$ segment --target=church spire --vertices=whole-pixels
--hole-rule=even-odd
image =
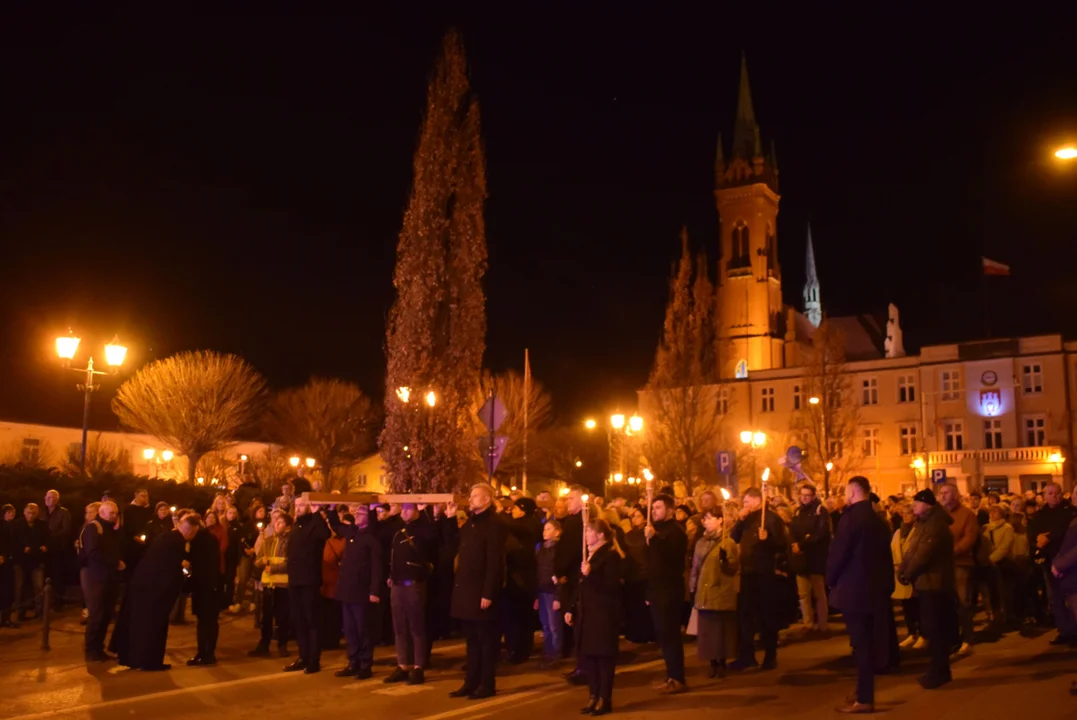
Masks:
[[[732,154],[734,158],[739,158],[751,163],[754,158],[762,157],[762,147],[759,127],[755,118],[747,70],[746,57],[742,52],[742,60],[739,92]]]
[[[819,327],[822,319],[822,307],[820,297],[820,286],[817,274],[810,225],[809,223],[807,234],[805,274],[805,283],[803,291],[804,313],[814,327]]]

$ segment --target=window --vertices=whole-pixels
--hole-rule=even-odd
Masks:
[[[35,464],[40,461],[41,443],[40,439],[34,438],[24,438],[22,444],[20,459],[23,464]],[[81,444],[80,446],[80,454],[81,452]]]
[[[1023,365],[1022,378],[1023,376],[1023,390],[1025,394],[1032,394],[1041,393],[1043,388],[1042,365],[1039,363],[1027,363]]]
[[[912,455],[918,453],[918,430],[915,424],[901,425],[899,429],[900,445],[900,449],[901,455]]]
[[[1001,419],[989,419],[984,421],[984,449],[1000,449],[1003,447],[1001,423]]]
[[[861,428],[861,440],[862,450],[865,457],[873,457],[877,455],[879,439],[879,428]]]
[[[761,389],[761,398],[762,402],[761,407],[761,412],[774,412],[774,387],[765,387]]]
[[[963,450],[963,422],[954,420],[943,421],[943,430],[945,441],[945,450],[950,451],[958,451]]]
[[[748,370],[746,360],[742,359],[738,363],[735,370],[735,377],[738,379],[743,379],[748,377]]]
[[[829,458],[834,459],[843,457],[843,444],[841,440],[829,440]]]
[[[873,377],[871,378],[866,378],[862,380],[862,392],[861,405],[878,405],[878,385],[877,378]]]
[[[1028,416],[1024,420],[1027,447],[1041,447],[1046,445],[1046,418],[1043,416]]]
[[[902,375],[898,377],[898,403],[911,403],[916,402],[916,392],[915,375],[910,374],[908,375]]]
[[[803,402],[801,385],[797,384],[799,385],[794,385],[793,392],[793,410],[801,410]]]
[[[363,474],[357,475],[357,483],[359,487],[366,487],[367,483],[367,475]]]
[[[728,414],[729,410],[729,389],[724,387],[719,390],[718,401],[717,400],[718,405],[717,410],[719,414],[724,415]]]
[[[961,374],[960,370],[955,369],[953,370],[943,370],[941,373],[941,399],[945,401],[952,401],[958,399],[961,391]]]

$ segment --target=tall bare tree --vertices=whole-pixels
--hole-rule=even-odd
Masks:
[[[717,472],[712,461],[724,415],[719,402],[718,370],[717,303],[715,288],[710,279],[705,254],[694,258],[689,249],[687,230],[681,230],[682,254],[674,268],[662,337],[657,350],[654,366],[642,400],[645,412],[651,420],[645,431],[645,453],[662,483],[682,481],[690,493],[697,478],[709,478]]]
[[[805,365],[803,382],[804,400],[799,411],[795,411],[790,426],[806,451],[805,469],[812,478],[822,478],[824,494],[828,494],[832,482],[841,484],[859,468],[864,456],[858,436],[859,408],[852,383],[845,369],[846,355],[846,338],[844,332],[824,319],[813,335],[811,348]],[[814,397],[818,402],[809,402]]]
[[[552,400],[543,386],[532,378],[526,394],[523,374],[513,371],[497,375],[485,372],[473,401],[473,409],[476,461],[481,464],[485,461],[480,451],[477,439],[489,433],[478,416],[479,410],[494,391],[506,408],[506,419],[496,434],[507,436],[508,441],[495,475],[502,479],[519,477],[523,469],[524,410],[525,403],[528,409],[528,424],[527,433],[532,471],[537,469],[545,453],[543,445],[553,417]]]
[[[326,490],[332,490],[333,469],[351,466],[375,450],[377,417],[371,401],[357,385],[336,379],[319,379],[315,378],[302,387],[283,391],[275,397],[269,417],[269,430],[272,437],[286,447],[315,459],[321,467],[326,480]]]
[[[200,459],[207,454],[227,447],[253,426],[255,417],[262,406],[266,381],[241,357],[206,351],[182,352],[145,366],[120,387],[111,407],[124,426],[154,436],[164,444],[177,450],[188,458],[188,480],[193,483]]]
[[[104,439],[102,433],[98,433],[95,437],[88,442],[84,468],[81,467],[81,448],[77,449],[73,452],[69,452],[64,467],[64,472],[72,476],[84,475],[91,479],[130,474],[132,470],[132,463],[130,453],[118,443]]]
[[[452,30],[445,37],[442,51],[429,84],[426,110],[415,155],[413,186],[398,243],[394,280],[397,296],[389,316],[387,335],[386,423],[379,442],[394,489],[446,490],[468,484],[478,469],[475,463],[472,402],[479,380],[486,333],[485,296],[482,286],[487,260],[483,211],[486,192],[485,163],[481,141],[479,105],[469,85],[463,39]],[[434,392],[435,406],[424,403],[429,393]]]

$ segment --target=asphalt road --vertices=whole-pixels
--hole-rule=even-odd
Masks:
[[[288,660],[247,658],[245,653],[257,639],[249,617],[231,618],[222,626],[218,667],[189,669],[182,664],[194,651],[194,626],[173,628],[168,659],[175,669],[162,673],[138,673],[110,663],[88,667],[81,662],[81,629],[70,615],[54,623],[50,651],[40,651],[40,631],[37,625],[0,633],[0,718],[45,719],[191,718],[208,712],[239,719],[272,717],[280,720],[356,713],[389,720],[499,717],[507,720],[573,716],[586,701],[586,689],[567,685],[556,672],[540,671],[535,663],[499,669],[497,696],[484,700],[451,699],[446,695],[462,683],[463,641],[448,641],[435,647],[435,668],[423,686],[386,686],[382,681],[392,667],[391,648],[378,648],[374,679],[360,681],[337,679],[332,672],[344,665],[343,651],[327,651],[322,673],[310,676],[279,671]],[[676,697],[658,697],[649,685],[663,676],[661,661],[654,646],[626,649],[615,680],[615,714],[628,718],[653,718],[675,713],[677,718],[835,718],[834,708],[853,687],[854,675],[844,634],[825,639],[790,642],[779,650],[779,669],[772,672],[751,671],[716,681],[707,679],[704,666],[694,657],[694,645],[687,645],[690,692]],[[920,653],[905,654],[901,672],[877,680],[877,707],[889,718],[1005,720],[1033,716],[1043,720],[1077,718],[1077,699],[1068,695],[1069,680],[1077,678],[1077,652],[1050,648],[1047,635],[1033,640],[1010,635],[996,643],[976,645],[974,653],[954,663],[955,681],[941,691],[925,692],[914,682],[927,660]]]

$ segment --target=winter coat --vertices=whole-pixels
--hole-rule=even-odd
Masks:
[[[339,569],[339,575],[334,595],[337,600],[346,603],[368,603],[371,595],[385,597],[385,568],[382,551],[377,534],[372,526],[361,528],[351,525],[340,524],[333,528],[346,540]]]
[[[737,522],[731,532],[731,538],[739,545],[741,574],[773,575],[779,569],[780,559],[785,557],[788,550],[786,529],[779,515],[771,509],[765,513],[767,537],[765,541],[759,539],[762,510],[756,510]]]
[[[790,553],[790,568],[795,574],[803,576],[825,574],[831,538],[830,516],[817,498],[809,504],[798,506],[791,522],[790,529],[793,543],[797,543],[800,553]]]
[[[830,594],[831,605],[845,612],[878,613],[888,609],[895,582],[892,566],[889,523],[874,512],[870,501],[865,500],[847,507],[841,524],[837,530],[831,545],[826,574],[828,586],[832,588]]]
[[[685,567],[687,555],[687,536],[683,528],[673,519],[653,522],[655,534],[649,541],[647,551],[647,600],[652,603],[684,602],[685,597]]]
[[[1052,564],[1052,568],[1059,571],[1062,575],[1060,582],[1060,588],[1064,596],[1068,597],[1077,594],[1077,518],[1069,525]]]
[[[263,560],[261,580],[264,587],[287,587],[289,583],[289,548],[292,532],[288,532],[282,535],[275,535],[264,536],[258,552],[258,558]]]
[[[450,610],[452,617],[463,620],[491,620],[496,617],[494,605],[482,610],[481,600],[495,601],[504,585],[504,527],[492,506],[479,513],[472,514],[460,530],[456,572],[454,576]]]
[[[296,518],[292,527],[290,540],[287,544],[288,574],[288,582],[290,586],[321,586],[321,574],[324,545],[331,535],[331,531],[326,519],[319,513],[312,513]]]
[[[322,583],[320,593],[323,597],[334,599],[336,594],[336,588],[339,581],[340,569],[346,542],[345,538],[337,536],[326,541],[323,552],[322,569]]]
[[[912,585],[917,592],[939,591],[954,592],[955,588],[954,554],[954,538],[949,526],[954,522],[951,517],[941,505],[935,505],[922,517],[917,519],[911,540],[905,552],[899,575]]]
[[[975,513],[963,505],[959,505],[952,513],[948,513],[953,521],[950,527],[954,542],[954,561],[956,566],[972,566],[974,562],[974,554],[979,536],[980,526]]]
[[[712,536],[705,534],[696,544],[690,576],[690,589],[694,594],[694,607],[700,610],[719,611],[733,611],[737,609],[738,577],[738,546],[727,533],[719,532]]]
[[[899,570],[911,541],[913,535],[916,531],[914,525],[903,539],[899,528],[893,535],[891,542],[891,553],[893,562],[895,579],[895,589],[891,595],[892,599],[901,600],[908,599],[913,596],[913,586],[901,582]]]
[[[1013,560],[1013,555],[1015,534],[1012,526],[1005,519],[987,523],[982,529],[982,535],[989,538],[994,548],[990,556],[990,562],[995,565]]]
[[[620,632],[621,584],[622,558],[608,543],[597,548],[588,560],[590,567],[589,574],[581,577],[575,603],[571,609],[578,646],[578,653],[583,656],[614,657],[618,654],[618,640]]]

